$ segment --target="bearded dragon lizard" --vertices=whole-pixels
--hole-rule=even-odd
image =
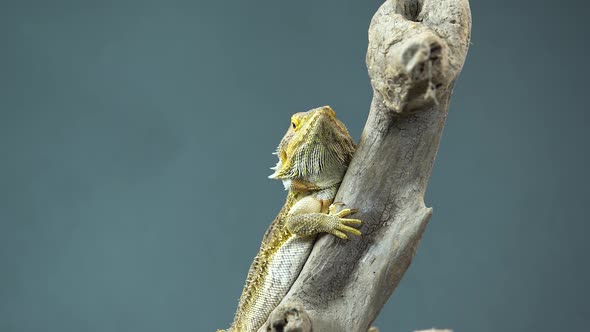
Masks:
[[[233,323],[227,332],[256,332],[265,322],[272,311],[287,293],[299,274],[311,251],[315,239],[319,233],[329,233],[343,239],[347,239],[347,234],[360,235],[360,231],[353,227],[361,224],[361,220],[344,218],[356,211],[347,208],[336,213],[336,203],[332,204],[339,186],[355,150],[355,145],[344,125],[335,117],[335,113],[328,105],[308,111],[294,114],[291,119],[291,125],[277,148],[276,154],[279,159],[270,178],[281,179],[288,193],[285,204],[264,235],[260,249],[250,268]]]

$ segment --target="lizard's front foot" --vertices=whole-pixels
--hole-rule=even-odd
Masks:
[[[337,206],[345,204],[341,203],[334,203],[330,205],[329,210],[328,217],[330,217],[330,221],[331,229],[327,231],[327,232],[336,236],[342,239],[346,239],[348,238],[345,232],[354,235],[360,236],[361,232],[357,229],[350,226],[357,226],[361,225],[362,221],[358,219],[343,218],[349,215],[357,212],[357,210],[347,208],[337,212],[336,211]]]

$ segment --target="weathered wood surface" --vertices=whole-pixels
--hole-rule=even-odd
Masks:
[[[468,0],[398,0],[385,2],[373,17],[369,30],[369,42],[366,61],[374,93],[369,115],[355,155],[335,200],[360,210],[354,217],[363,220],[362,237],[344,241],[331,236],[322,236],[316,244],[301,274],[286,297],[259,332],[267,331],[366,332],[398,284],[410,264],[432,212],[424,203],[424,195],[442,133],[455,80],[462,68],[469,44],[471,20]]]

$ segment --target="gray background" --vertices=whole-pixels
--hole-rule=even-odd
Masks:
[[[271,155],[287,127],[291,113],[330,103],[357,140],[366,119],[371,93],[364,63],[368,22],[380,2],[372,0],[148,1],[38,1],[0,1],[0,332],[161,331],[208,331],[229,326],[252,257],[257,251],[262,234],[283,203],[284,192],[280,183],[266,178],[276,158]],[[414,262],[376,323],[384,331],[412,331],[419,328],[450,327],[458,331],[581,331],[589,326],[588,216],[583,209],[589,199],[587,86],[589,76],[586,14],[583,1],[472,1],[473,39],[466,64],[458,84],[425,201],[435,212]]]

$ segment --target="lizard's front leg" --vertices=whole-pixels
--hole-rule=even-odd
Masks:
[[[347,239],[347,233],[355,235],[361,235],[360,231],[352,226],[357,226],[361,224],[361,220],[355,219],[343,218],[355,212],[353,209],[344,209],[338,212],[335,211],[336,208],[334,204],[330,205],[327,213],[322,212],[325,201],[319,199],[311,195],[305,197],[300,200],[289,210],[286,220],[286,226],[289,231],[299,236],[308,236],[315,235],[319,233],[329,233],[343,239]]]

